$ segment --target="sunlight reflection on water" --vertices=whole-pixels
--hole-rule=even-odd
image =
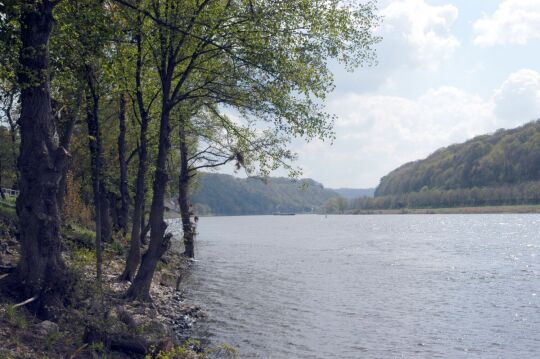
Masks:
[[[269,216],[200,218],[197,259],[190,277],[184,283],[189,300],[199,303],[209,312],[209,319],[196,325],[193,334],[214,344],[229,343],[239,348],[242,358],[529,358],[540,356],[539,266],[537,256],[540,252],[540,215],[434,215],[356,216]]]

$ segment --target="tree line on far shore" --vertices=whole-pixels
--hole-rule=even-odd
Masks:
[[[349,202],[348,209],[366,210],[389,209],[404,209],[409,208],[413,209],[424,208],[443,208],[466,207],[491,206],[516,205],[533,205],[540,204],[540,182],[526,182],[511,186],[510,185],[497,187],[477,187],[462,189],[440,190],[437,189],[431,190],[426,189],[419,192],[413,192],[396,195],[380,196],[371,198],[365,197],[355,199]]]

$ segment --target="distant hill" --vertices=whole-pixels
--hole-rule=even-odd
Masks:
[[[265,181],[260,178],[237,178],[226,174],[204,173],[198,179],[198,185],[192,196],[192,200],[200,214],[229,215],[248,215],[282,213],[309,213],[317,210],[330,199],[339,196],[335,191],[324,188],[322,184],[310,179],[292,180],[288,178],[269,178]]]
[[[337,189],[333,189],[333,192],[334,191],[340,195],[340,196],[350,200],[351,199],[355,199],[361,197],[373,197],[375,192],[375,188],[339,188]]]
[[[362,202],[356,206],[390,208],[416,207],[469,206],[532,203],[540,203],[540,120],[509,130],[499,130],[493,134],[478,136],[466,142],[439,149],[425,159],[405,164],[383,177],[375,192],[375,199]]]
[[[478,136],[464,143],[454,145],[440,149],[425,159],[406,164],[391,172],[387,176],[383,177],[375,192],[376,196],[417,192],[423,189],[457,189],[478,187],[512,185],[523,182],[540,180],[540,121],[534,121],[523,126],[509,130],[499,130],[491,135]]]

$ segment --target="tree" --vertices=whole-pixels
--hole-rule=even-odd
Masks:
[[[88,147],[90,155],[90,163],[96,232],[95,240],[96,254],[96,271],[98,282],[101,281],[102,267],[102,242],[109,242],[112,237],[112,226],[110,218],[110,206],[109,193],[106,185],[103,152],[102,125],[101,115],[102,96],[107,90],[104,74],[108,60],[107,50],[111,35],[115,28],[108,20],[108,13],[100,1],[84,0],[62,4],[62,16],[61,20],[63,24],[73,26],[65,33],[72,36],[71,43],[75,49],[69,51],[78,56],[79,60],[70,64],[75,77],[84,85],[85,99]]]
[[[263,131],[255,126],[250,120],[245,124],[234,121],[219,111],[215,102],[211,104],[199,101],[192,104],[183,119],[178,126],[178,142],[180,166],[178,180],[178,200],[182,221],[185,251],[184,255],[190,258],[194,257],[194,243],[195,231],[192,225],[191,218],[194,214],[190,198],[190,187],[198,171],[216,169],[230,162],[235,162],[236,170],[244,169],[248,175],[265,174],[271,170],[281,166],[293,172],[294,170],[290,163],[296,158],[293,153],[287,149],[288,139],[272,131]]]
[[[118,149],[119,174],[120,180],[119,190],[121,198],[121,204],[118,223],[123,235],[127,235],[129,216],[129,200],[128,177],[128,165],[126,157],[126,96],[122,93],[119,97],[119,114],[118,118],[119,122]]]
[[[19,239],[21,246],[21,256],[15,272],[5,279],[9,287],[21,298],[37,298],[30,304],[38,315],[44,317],[52,315],[51,308],[62,304],[69,286],[69,276],[61,254],[59,209],[57,200],[58,186],[67,157],[67,152],[59,143],[51,107],[51,98],[49,84],[49,41],[54,22],[53,10],[58,1],[41,0],[43,1],[27,0],[20,3],[19,25],[20,29],[20,46],[18,82],[20,87],[21,112],[19,121],[21,141],[18,165],[20,176],[20,194],[17,200],[17,212],[20,223]]]
[[[125,268],[119,279],[133,281],[141,259],[141,239],[146,236],[144,216],[144,212],[146,189],[146,179],[148,168],[148,133],[152,108],[159,93],[156,89],[152,89],[152,77],[148,70],[146,59],[148,44],[143,37],[146,17],[143,13],[136,13],[133,19],[127,18],[128,24],[132,24],[133,39],[135,44],[134,67],[134,92],[133,96],[134,108],[134,116],[138,119],[139,129],[139,141],[137,150],[138,156],[138,161],[137,174],[135,188],[130,245]],[[152,94],[149,100],[145,101],[145,96],[149,87]]]
[[[96,276],[99,283],[101,281],[102,269],[102,242],[105,232],[104,228],[108,227],[103,223],[108,220],[108,201],[106,198],[106,192],[103,177],[102,143],[99,120],[99,102],[100,100],[93,71],[87,70],[88,93],[86,97],[86,118],[88,129],[88,141],[91,158],[91,171],[96,229],[95,233],[96,261]]]
[[[150,284],[158,260],[167,248],[166,224],[163,220],[165,190],[168,180],[166,161],[170,148],[171,113],[180,104],[195,98],[215,99],[257,116],[260,121],[272,124],[277,131],[293,137],[331,137],[331,118],[320,109],[313,97],[322,99],[331,86],[331,76],[326,65],[326,57],[336,57],[352,67],[372,59],[371,45],[376,41],[370,31],[376,19],[372,3],[359,5],[355,8],[343,5],[339,0],[322,3],[306,0],[293,4],[276,1],[260,3],[237,1],[215,1],[187,2],[179,6],[175,1],[167,0],[140,1],[116,0],[122,5],[151,19],[157,26],[152,44],[152,53],[161,84],[161,105],[158,153],[155,164],[152,204],[150,214],[151,236],[149,248],[143,257],[139,270],[127,294],[130,299],[150,300]],[[182,116],[179,123],[189,120]]]

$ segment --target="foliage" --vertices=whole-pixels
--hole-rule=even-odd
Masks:
[[[355,208],[369,209],[474,206],[522,204],[533,204],[540,203],[540,121],[535,121],[511,130],[499,130],[493,134],[480,136],[466,142],[440,149],[425,159],[403,165],[382,178],[373,199],[365,198],[358,199],[351,205]]]
[[[91,229],[92,223],[92,211],[88,204],[83,203],[80,196],[81,190],[81,185],[77,182],[74,179],[73,173],[69,172],[66,177],[66,192],[62,212],[62,219],[64,224],[77,224]]]
[[[336,214],[343,214],[348,208],[349,204],[346,198],[340,197],[336,197],[329,199],[324,205],[322,209],[323,213]]]
[[[68,294],[55,276],[68,278],[73,268],[63,266],[59,227],[75,245],[74,260],[77,265],[90,265],[96,258],[100,269],[101,233],[110,238],[109,218],[115,230],[126,232],[126,216],[131,198],[137,198],[136,225],[133,230],[135,267],[140,269],[132,282],[130,299],[150,300],[149,290],[158,257],[162,256],[166,225],[163,220],[164,197],[176,192],[167,181],[179,173],[179,161],[183,166],[182,190],[188,188],[198,171],[232,162],[252,175],[266,176],[281,167],[294,177],[301,173],[293,164],[296,156],[289,146],[296,139],[333,139],[333,115],[324,111],[324,99],[333,88],[333,77],[329,65],[333,59],[350,69],[375,62],[374,46],[380,39],[372,33],[379,21],[374,1],[314,0],[285,1],[155,0],[94,0],[60,1],[0,1],[0,184],[22,188],[18,207],[21,221],[40,226],[38,231],[21,225],[21,267],[26,271],[16,271],[21,292],[40,292],[39,302],[69,303]],[[238,187],[223,181],[204,206],[217,213],[310,212],[335,195],[311,180],[269,179],[270,186],[263,185],[263,180],[250,178]],[[151,241],[145,255],[140,256],[138,229],[150,228]],[[116,240],[108,249],[119,255],[123,250],[122,243]],[[233,202],[233,196],[247,198],[240,206]],[[79,228],[95,228],[96,236]],[[32,185],[27,179],[36,179],[40,186]],[[41,195],[27,195],[36,188]],[[62,203],[62,218],[56,213]],[[36,257],[44,263],[29,263]],[[99,245],[89,245],[94,237]],[[91,218],[91,207],[98,218]],[[88,129],[82,124],[85,115]]]
[[[332,197],[339,197],[333,190],[326,189],[320,184],[310,179],[294,180],[286,178],[254,178],[240,179],[229,175],[210,173],[202,173],[198,179],[198,188],[193,195],[193,202],[196,206],[199,214],[230,215],[244,215],[282,213],[310,213],[317,209]]]
[[[436,189],[430,190],[426,189],[419,192],[413,192],[396,195],[380,196],[373,198],[362,197],[352,201],[351,206],[356,209],[391,209],[414,208],[444,208],[474,206],[494,206],[528,204],[540,204],[540,181],[526,182],[518,184],[493,187],[477,187],[460,189],[440,190]]]
[[[18,135],[15,134],[15,143],[12,142],[12,130],[6,126],[3,126],[0,122],[0,187],[7,188],[16,188],[16,159],[18,155]]]
[[[499,130],[491,135],[479,136],[462,144],[458,144],[440,149],[425,159],[403,165],[383,178],[376,191],[376,196],[393,195],[426,190],[440,190],[461,189],[477,187],[494,187],[540,180],[540,121],[535,121],[517,128],[509,130]]]

